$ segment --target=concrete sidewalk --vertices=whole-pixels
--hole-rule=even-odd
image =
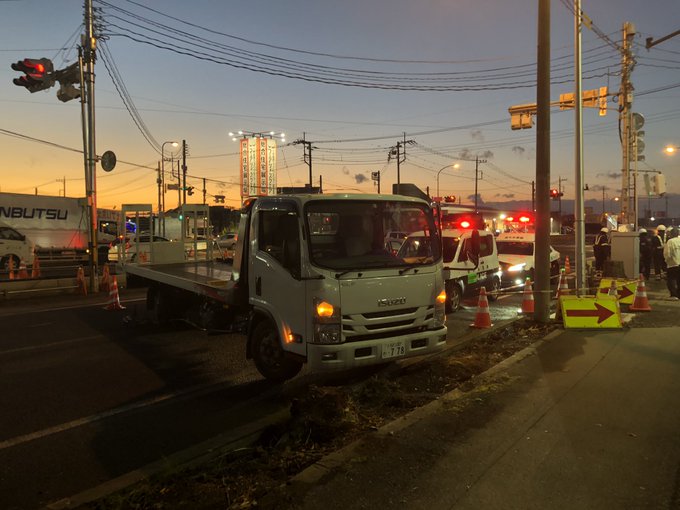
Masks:
[[[338,464],[329,470],[323,461],[299,475],[289,489],[299,509],[500,509],[603,509],[680,508],[680,330],[675,326],[659,328],[635,328],[612,331],[565,331],[540,345],[536,350],[487,381],[478,382],[477,388],[468,394],[457,392],[417,411],[349,447],[332,460]],[[680,314],[680,307],[675,308],[675,318]]]

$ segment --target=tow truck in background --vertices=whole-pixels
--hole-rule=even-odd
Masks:
[[[282,381],[294,377],[305,362],[315,371],[346,369],[388,362],[395,359],[429,353],[442,349],[446,341],[445,311],[446,299],[440,243],[431,208],[424,200],[395,195],[282,195],[256,198],[247,202],[242,211],[233,264],[218,263],[208,256],[203,260],[184,261],[183,243],[151,243],[149,262],[125,262],[121,266],[124,271],[148,287],[147,306],[156,322],[163,323],[176,318],[182,318],[203,329],[243,332],[246,336],[246,356],[253,359],[258,371],[269,380]],[[389,231],[407,232],[420,231],[426,244],[417,256],[404,258],[385,249],[385,238]]]

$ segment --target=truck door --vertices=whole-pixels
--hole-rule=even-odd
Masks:
[[[251,233],[253,255],[249,275],[250,301],[252,305],[268,314],[276,324],[283,347],[286,351],[306,355],[305,344],[300,340],[305,338],[306,315],[305,310],[305,291],[304,282],[301,278],[301,250],[300,217],[294,203],[277,201],[270,204],[260,203],[253,222]]]

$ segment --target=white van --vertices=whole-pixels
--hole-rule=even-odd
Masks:
[[[483,285],[488,293],[488,298],[491,302],[497,299],[497,293],[501,287],[501,272],[495,240],[491,232],[483,230],[472,230],[446,229],[442,230],[443,274],[446,284],[447,304],[447,311],[452,312],[458,309],[464,296],[477,295]],[[417,257],[419,248],[423,238],[423,232],[417,232],[410,235],[404,242],[397,256],[404,258]]]
[[[498,256],[503,273],[502,280],[504,286],[523,285],[528,276],[534,282],[535,254],[535,233],[508,232],[499,234],[497,238]],[[553,277],[560,274],[560,253],[550,245],[550,275]]]
[[[18,231],[4,223],[0,222],[0,270],[4,273],[8,272],[10,259],[12,260],[14,270],[18,269],[22,260],[28,267],[32,266],[34,257],[34,244]]]

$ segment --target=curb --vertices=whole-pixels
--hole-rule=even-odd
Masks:
[[[354,453],[370,434],[368,434],[343,448],[326,456],[291,479],[290,484],[299,486],[315,484],[338,467],[346,463],[352,458]],[[466,393],[457,388],[434,400],[384,425],[372,434],[379,437],[390,436],[420,421],[441,409],[448,403],[455,401],[466,395]],[[513,365],[536,353],[537,348],[545,342],[550,341],[566,331],[559,329],[551,332],[546,336],[497,364],[475,377],[475,381],[490,381]]]
[[[290,414],[287,408],[257,421],[219,435],[186,449],[170,455],[136,470],[132,471],[70,497],[65,498],[49,504],[43,508],[47,510],[55,510],[72,509],[105,497],[160,473],[165,473],[190,468],[212,460],[227,451],[251,446],[265,428],[278,423]]]

